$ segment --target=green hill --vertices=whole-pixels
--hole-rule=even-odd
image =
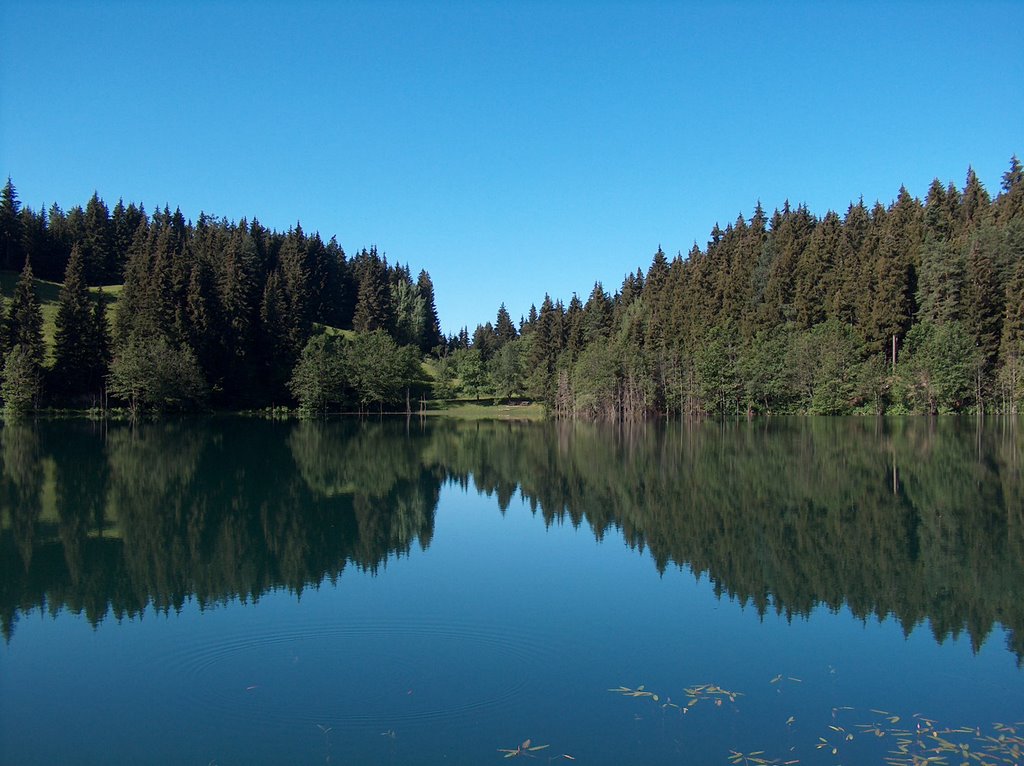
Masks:
[[[35,278],[34,283],[35,292],[40,301],[43,320],[43,334],[47,349],[46,365],[52,364],[52,353],[54,341],[55,322],[62,283],[51,282]],[[0,271],[0,293],[2,293],[4,314],[14,294],[19,275],[16,271]],[[89,288],[93,293],[103,295],[108,304],[107,315],[109,322],[113,323],[117,302],[122,288],[121,284],[109,286]]]

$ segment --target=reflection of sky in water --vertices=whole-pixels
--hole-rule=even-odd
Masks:
[[[976,726],[1024,718],[1024,680],[998,629],[975,656],[966,640],[936,644],[926,624],[906,638],[895,620],[860,622],[844,608],[837,615],[824,608],[792,621],[714,596],[711,584],[673,566],[660,576],[647,554],[629,548],[614,530],[599,544],[588,527],[548,526],[517,499],[502,516],[494,499],[448,484],[442,490],[431,546],[389,559],[375,577],[348,566],[338,580],[296,595],[279,589],[245,605],[236,601],[201,612],[193,602],[167,616],[147,611],[142,618],[117,624],[110,616],[95,629],[76,615],[22,617],[10,644],[2,648],[0,744],[13,763],[324,763],[489,763],[527,739],[551,747],[536,753],[541,764],[567,753],[586,763],[726,762],[729,750],[766,750],[766,757],[825,763],[817,738],[878,718],[869,708],[939,719],[943,724]],[[742,694],[733,705],[702,700],[684,715],[664,702],[686,703],[685,687],[709,682]],[[860,733],[842,752],[880,763],[886,747]],[[608,693],[608,688],[641,686],[659,695],[659,702]]]

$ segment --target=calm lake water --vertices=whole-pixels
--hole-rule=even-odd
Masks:
[[[226,418],[140,426],[47,422],[3,427],[0,562],[0,762],[14,764],[482,764],[511,762],[612,764],[901,763],[941,755],[947,763],[1019,763],[1024,717],[1024,421],[812,419],[611,428],[427,421],[288,423]]]

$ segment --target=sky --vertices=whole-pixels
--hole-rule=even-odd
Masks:
[[[192,221],[202,212],[232,220],[253,217],[282,232],[296,224],[339,242],[349,254],[374,244],[393,262],[431,273],[443,332],[493,320],[502,301],[516,320],[545,298],[585,300],[597,280],[612,294],[628,272],[647,268],[659,245],[670,256],[706,245],[712,226],[750,217],[758,200],[769,213],[788,199],[820,216],[858,200],[892,202],[901,186],[923,198],[933,177],[962,187],[970,166],[994,197],[1012,156],[1024,157],[1024,0],[1009,2],[467,2],[0,2],[0,175],[11,177],[22,203],[33,208],[84,205],[95,190],[112,208],[117,199],[180,209]]]

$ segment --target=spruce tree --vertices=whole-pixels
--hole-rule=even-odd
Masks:
[[[1002,175],[1001,193],[997,199],[996,204],[997,214],[1001,222],[1008,223],[1012,221],[1024,219],[1024,169],[1015,154],[1011,159],[1010,168]]]
[[[307,260],[307,241],[301,227],[297,225],[285,237],[279,256],[280,270],[280,286],[284,315],[277,320],[282,323],[287,346],[287,358],[297,359],[312,332],[313,316],[312,303],[314,297],[310,288],[310,269]]]
[[[422,335],[418,340],[418,345],[421,352],[428,353],[442,343],[443,339],[437,313],[433,283],[429,274],[426,270],[420,270],[417,281],[417,287],[422,301],[420,305],[422,313],[421,323]]]
[[[85,208],[85,234],[83,258],[85,279],[87,283],[93,285],[110,283],[116,275],[117,271],[114,249],[114,238],[108,208],[95,191]]]
[[[1002,409],[1006,412],[1016,413],[1024,410],[1024,257],[1017,262],[1012,278],[1006,285],[1005,307],[1001,332],[999,384],[1002,392]]]
[[[30,262],[26,261],[20,275],[7,315],[4,351],[6,352],[18,345],[22,346],[30,359],[41,369],[44,360],[45,350],[42,332],[43,321],[40,302],[35,292],[34,280]]]
[[[970,231],[986,221],[990,212],[990,197],[978,178],[973,168],[969,168],[963,192],[961,209],[960,232],[965,233]]]
[[[92,358],[95,351],[92,343],[93,325],[93,307],[85,283],[82,253],[76,244],[71,253],[60,294],[55,322],[54,349],[54,364],[53,368],[55,384],[62,393],[72,397],[91,392],[89,388],[94,379],[93,371],[100,367],[99,360]]]
[[[14,186],[9,176],[0,196],[0,266],[8,270],[21,268],[23,256],[22,247],[22,224],[20,216],[20,203]]]
[[[584,312],[582,320],[582,328],[585,344],[589,345],[607,337],[611,327],[612,310],[611,301],[600,282],[596,282],[584,307]]]
[[[356,305],[353,321],[353,329],[359,332],[371,332],[378,329],[383,329],[389,332],[393,331],[393,311],[391,303],[391,294],[386,263],[381,260],[374,249],[368,252],[364,250],[357,258],[357,278],[359,282]]]
[[[501,303],[498,310],[494,327],[495,334],[499,348],[516,339],[518,334],[504,303]]]

